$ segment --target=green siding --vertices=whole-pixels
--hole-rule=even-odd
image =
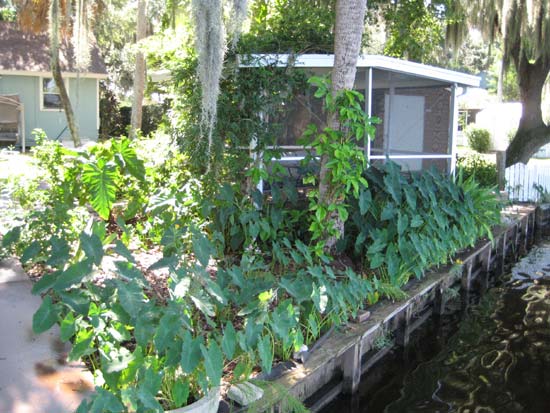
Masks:
[[[0,94],[19,94],[25,110],[25,132],[27,144],[33,144],[32,129],[39,128],[44,130],[49,138],[54,139],[58,137],[64,140],[70,140],[70,134],[68,130],[64,112],[56,110],[41,110],[40,97],[41,78],[37,76],[4,75],[0,77]],[[97,79],[82,78],[78,80],[71,77],[68,82],[71,101],[79,127],[80,134],[82,139],[97,140],[98,135],[97,124],[98,111],[97,92]]]

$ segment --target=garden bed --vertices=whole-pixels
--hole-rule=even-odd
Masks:
[[[461,302],[464,309],[469,306],[472,294],[481,294],[494,279],[504,272],[508,265],[512,264],[535,243],[535,233],[548,231],[548,228],[535,227],[535,208],[530,206],[519,207],[515,206],[502,213],[511,220],[507,225],[494,230],[494,241],[480,241],[476,247],[462,253],[456,258],[455,262],[461,262],[461,271],[457,272],[448,266],[429,273],[420,281],[411,281],[405,288],[409,298],[401,302],[390,302],[385,300],[369,308],[371,315],[367,321],[359,324],[350,322],[343,330],[331,335],[321,347],[315,350],[304,364],[297,366],[276,381],[286,388],[295,397],[303,401],[314,412],[319,410],[341,392],[352,393],[358,388],[362,376],[387,350],[383,348],[376,352],[375,341],[386,334],[393,334],[400,346],[406,344],[409,336],[426,318],[426,314],[440,314],[445,304],[445,291],[460,283]],[[421,317],[415,317],[419,312]]]
[[[443,299],[452,280],[441,281],[427,269],[452,262],[453,255],[485,236],[500,222],[500,204],[491,191],[470,180],[445,176],[433,170],[404,175],[396,163],[364,170],[355,189],[346,195],[345,203],[330,205],[346,223],[338,254],[326,255],[324,248],[328,209],[320,209],[315,196],[306,207],[297,189],[283,181],[283,187],[273,186],[270,195],[243,192],[241,186],[227,182],[207,189],[185,171],[185,159],[177,152],[158,165],[139,158],[136,143],[123,139],[91,147],[78,155],[46,140],[34,154],[45,176],[17,191],[19,203],[28,211],[2,241],[2,246],[28,266],[45,269],[32,290],[44,299],[34,318],[33,328],[38,334],[59,323],[63,340],[73,343],[69,358],[86,360],[99,385],[92,400],[84,403],[79,411],[170,410],[191,404],[221,385],[223,395],[228,387],[259,377],[270,378],[274,363],[284,361],[294,372],[272,382],[288,404],[292,392],[302,401],[333,379],[341,380],[345,392],[356,387],[362,370],[375,363],[389,333],[404,345],[416,327],[437,310],[431,302]],[[455,259],[454,280],[458,281],[460,267],[468,271],[465,292],[484,284],[479,268],[495,261],[488,246],[480,258],[470,264],[467,252]],[[314,377],[290,386],[284,381],[297,375]],[[277,394],[264,388],[268,397],[262,403],[277,403]],[[306,365],[295,369],[290,359],[301,359]],[[350,319],[367,321],[348,324]]]

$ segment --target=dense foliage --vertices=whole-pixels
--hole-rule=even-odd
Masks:
[[[276,63],[260,67],[235,69],[234,62],[226,65],[226,71],[220,86],[222,91],[218,104],[218,117],[213,134],[212,156],[215,160],[212,166],[211,176],[221,177],[226,176],[244,181],[244,174],[249,164],[249,146],[253,139],[256,143],[255,149],[258,154],[264,152],[268,161],[277,154],[272,151],[265,151],[266,147],[276,144],[283,128],[283,123],[292,106],[288,104],[297,94],[308,93],[306,74],[301,70],[290,67],[277,67]],[[199,107],[200,95],[197,91],[197,78],[195,74],[196,61],[192,56],[179,59],[175,59],[171,68],[174,78],[174,91],[175,97],[172,105],[171,128],[183,152],[189,156],[193,172],[200,174],[205,172],[205,142],[201,137],[199,130],[200,111]],[[252,58],[247,63],[254,65],[259,62]]]
[[[347,229],[347,242],[345,247],[351,250],[354,256],[363,261],[363,265],[379,274],[382,279],[395,286],[403,286],[412,274],[420,279],[431,266],[447,263],[454,254],[466,246],[472,246],[482,236],[492,237],[491,227],[500,221],[499,203],[491,192],[481,188],[473,177],[464,180],[461,173],[454,180],[434,170],[406,177],[395,163],[388,163],[383,169],[369,168],[365,175],[370,187],[362,189],[357,201],[351,199],[353,211],[352,218]]]
[[[489,188],[494,188],[497,184],[497,170],[495,162],[487,160],[483,155],[477,154],[470,154],[472,155],[459,156],[457,160],[457,166],[461,172],[465,180],[471,177],[477,181],[482,186]]]
[[[490,192],[477,186],[474,180],[450,179],[432,171],[406,178],[392,162],[381,170],[371,168],[348,188],[346,235],[340,249],[356,260],[355,266],[334,265],[333,258],[319,253],[309,224],[317,219],[318,209],[309,208],[284,170],[271,165],[269,197],[254,190],[249,196],[237,185],[225,183],[205,194],[200,183],[189,174],[185,156],[171,152],[169,142],[145,139],[133,143],[124,138],[91,147],[85,152],[68,151],[55,142],[43,141],[34,151],[44,175],[18,192],[18,199],[30,210],[2,240],[2,248],[19,252],[23,263],[40,265],[45,273],[32,289],[45,297],[33,320],[34,331],[43,332],[58,322],[62,339],[72,341],[71,359],[84,358],[94,373],[97,387],[94,399],[81,405],[80,411],[118,412],[123,410],[154,411],[188,404],[223,381],[246,381],[256,366],[268,373],[275,361],[288,359],[306,343],[311,343],[332,326],[343,324],[360,310],[386,296],[395,299],[405,296],[401,289],[411,276],[421,277],[430,266],[446,263],[454,252],[473,244],[478,237],[490,234],[490,226],[498,222],[498,206]],[[143,249],[163,251],[151,265],[141,263]],[[165,274],[164,294],[152,282],[157,274]],[[227,365],[232,365],[231,374],[224,373]]]

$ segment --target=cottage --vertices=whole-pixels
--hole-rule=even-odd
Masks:
[[[0,21],[0,142],[8,142],[23,147],[33,144],[32,129],[42,128],[51,139],[70,140],[70,135],[62,107],[58,90],[51,74],[48,36],[24,33],[13,23]],[[82,140],[97,140],[99,125],[99,81],[107,77],[104,63],[96,46],[92,47],[90,66],[86,72],[77,73],[73,65],[73,54],[70,47],[61,47],[61,68],[79,127]]]
[[[380,119],[381,123],[377,126],[375,139],[367,143],[364,148],[367,158],[374,163],[391,159],[400,164],[404,170],[414,171],[434,166],[452,173],[455,167],[458,120],[457,96],[467,87],[478,87],[480,83],[479,77],[440,68],[384,56],[369,55],[358,57],[355,88],[365,95],[365,109],[367,113]],[[303,126],[321,117],[319,113],[319,103],[305,101],[300,102],[285,121],[290,126],[285,128],[286,136],[280,138],[278,147],[288,154],[282,158],[282,162],[295,162],[301,158],[300,148],[295,142],[303,131]],[[292,63],[295,67],[305,69],[309,74],[318,76],[329,73],[333,66],[334,55],[300,55],[292,56]],[[271,65],[285,67],[291,59],[289,55],[254,55],[247,58],[243,57],[241,67],[257,67]]]

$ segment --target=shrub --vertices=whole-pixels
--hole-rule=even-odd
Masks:
[[[492,188],[497,185],[497,171],[496,164],[487,160],[478,154],[473,154],[461,157],[460,155],[457,159],[457,166],[462,172],[464,178],[468,179],[472,177],[483,187]]]
[[[467,137],[469,146],[474,150],[481,153],[487,153],[490,148],[490,132],[484,128],[480,128],[473,126],[467,128],[465,132]]]

